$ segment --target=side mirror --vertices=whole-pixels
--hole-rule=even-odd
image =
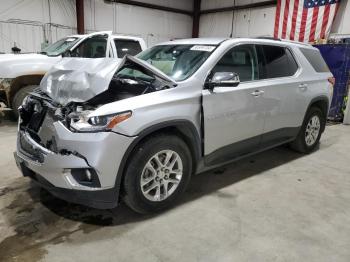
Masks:
[[[205,83],[205,87],[211,90],[218,86],[227,87],[234,87],[239,85],[240,81],[238,74],[234,72],[217,72]]]

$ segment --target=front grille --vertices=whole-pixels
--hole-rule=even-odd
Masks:
[[[44,159],[44,155],[39,149],[34,147],[27,137],[25,135],[23,131],[19,132],[18,136],[20,148],[21,153],[33,160],[43,163]]]

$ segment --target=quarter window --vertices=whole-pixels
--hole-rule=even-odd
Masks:
[[[212,70],[212,73],[221,72],[233,72],[238,74],[241,82],[250,81],[259,79],[257,62],[257,58],[255,50],[254,45],[242,45],[233,48],[224,55]]]
[[[327,65],[321,55],[319,51],[314,49],[300,48],[300,50],[309,62],[316,72],[329,72],[329,69]]]

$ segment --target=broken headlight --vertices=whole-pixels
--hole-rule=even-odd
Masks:
[[[132,113],[131,111],[128,111],[124,112],[115,114],[99,116],[94,116],[89,118],[83,117],[76,121],[72,120],[70,127],[79,132],[89,132],[108,131],[112,130],[116,125],[126,120],[131,117]]]

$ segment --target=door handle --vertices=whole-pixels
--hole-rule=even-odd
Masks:
[[[260,95],[264,94],[264,91],[260,90],[256,90],[250,94],[256,97],[260,96]]]
[[[303,83],[299,85],[299,88],[302,90],[306,90],[308,86],[307,84]]]

